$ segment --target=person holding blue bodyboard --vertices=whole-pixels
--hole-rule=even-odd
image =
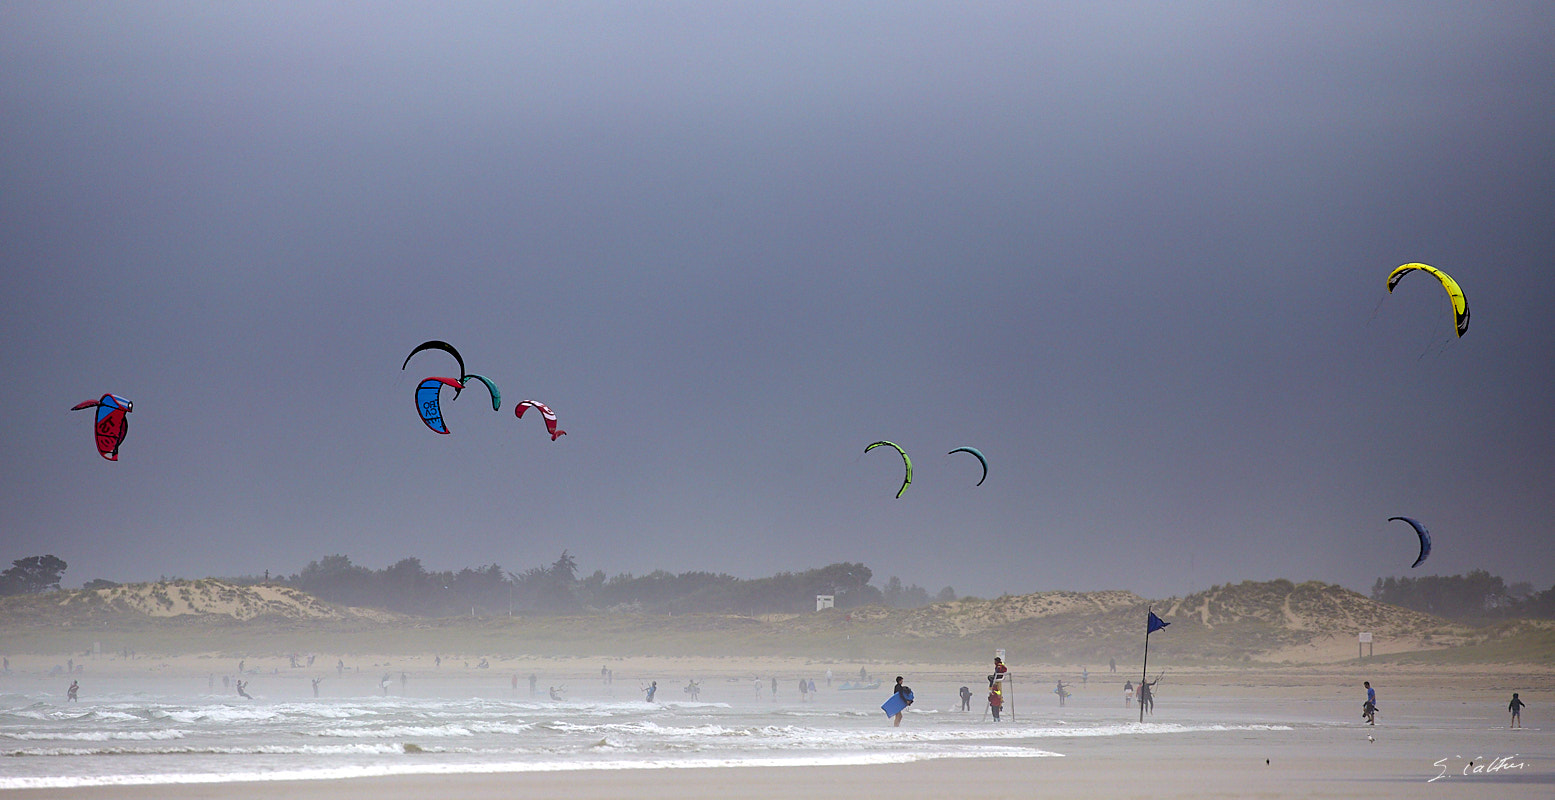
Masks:
[[[913,703],[914,695],[911,689],[903,684],[903,676],[897,676],[893,695],[882,706],[883,711],[894,720],[894,726],[900,726],[904,709]]]

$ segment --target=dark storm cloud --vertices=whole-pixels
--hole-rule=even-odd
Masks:
[[[0,432],[5,559],[53,551],[71,563],[71,580],[290,571],[333,551],[375,566],[412,554],[443,568],[495,559],[511,569],[548,561],[569,547],[585,570],[709,569],[752,575],[852,559],[905,580],[977,593],[1117,586],[1160,595],[1242,578],[1320,578],[1360,588],[1412,561],[1408,540],[1383,520],[1406,513],[1433,526],[1438,572],[1487,567],[1510,578],[1552,581],[1551,301],[1552,16],[1542,4],[1250,7],[1244,4],[656,4],[0,5],[0,248],[6,406],[19,421]],[[394,369],[414,343],[443,337],[504,389],[501,415],[467,396],[445,406],[454,435],[436,438],[414,420],[410,394],[418,378],[454,369],[431,353]],[[94,461],[86,418],[63,409],[106,390],[137,402],[121,463]],[[1471,297],[1473,330],[1454,340],[1441,290],[1415,278],[1386,295],[1386,271],[1414,259],[1452,271]],[[555,443],[507,408],[531,395],[555,407],[570,435]],[[881,437],[904,444],[919,462],[917,483],[893,501],[901,465],[862,446]],[[977,445],[994,465],[984,487],[948,449]]]

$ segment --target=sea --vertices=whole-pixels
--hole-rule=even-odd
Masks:
[[[1208,710],[1140,723],[1116,688],[1077,693],[1064,708],[1051,693],[1012,694],[1013,713],[993,722],[975,678],[971,711],[961,711],[955,683],[917,687],[917,700],[899,728],[878,708],[890,695],[889,681],[870,691],[821,686],[811,695],[801,695],[794,680],[782,681],[775,697],[767,678],[704,679],[697,684],[660,682],[654,702],[646,701],[646,683],[560,685],[475,687],[456,682],[388,677],[386,681],[324,682],[317,698],[302,684],[250,679],[247,699],[201,681],[195,692],[172,691],[180,682],[164,681],[157,692],[83,683],[79,701],[70,703],[58,686],[0,693],[0,789],[342,779],[371,776],[826,765],[870,765],[952,758],[1062,758],[1066,742],[1110,736],[1115,739],[1286,735],[1294,725],[1234,718]]]

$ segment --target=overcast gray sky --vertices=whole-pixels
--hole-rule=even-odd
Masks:
[[[0,383],[0,562],[51,552],[71,563],[66,582],[285,572],[334,552],[376,569],[413,554],[438,570],[494,562],[517,571],[571,551],[585,571],[711,570],[751,577],[851,560],[907,582],[969,594],[1120,587],[1159,597],[1245,579],[1321,579],[1365,590],[1378,575],[1451,574],[1482,567],[1511,579],[1555,584],[1555,4],[1467,3],[43,3],[3,1],[0,10]],[[499,414],[476,387],[443,407],[453,434],[438,437],[417,420],[412,394],[420,378],[458,372],[440,353],[403,357],[425,339],[447,339],[504,393]],[[96,456],[88,415],[67,409],[107,391],[136,403],[119,463]],[[1441,286],[1418,272],[1387,294],[1388,271],[1410,260],[1437,265],[1459,279],[1472,307],[1472,329],[1458,340]],[[555,443],[510,407],[526,397],[552,405],[569,434]],[[1436,552],[1412,573],[1413,534],[1391,515],[1415,516],[1432,528]],[[900,459],[865,444],[897,441],[915,457],[916,481],[899,501]],[[949,449],[978,446],[992,464],[983,486],[974,460]]]

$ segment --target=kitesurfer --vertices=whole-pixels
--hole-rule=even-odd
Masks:
[[[654,680],[646,690],[646,701],[652,703],[657,690],[657,684]]]
[[[73,680],[67,691],[67,702],[78,702],[78,698],[79,686],[77,681]]]
[[[1065,701],[1069,693],[1067,692],[1066,688],[1061,679],[1058,680],[1055,692],[1058,696],[1061,707],[1065,705]]]

